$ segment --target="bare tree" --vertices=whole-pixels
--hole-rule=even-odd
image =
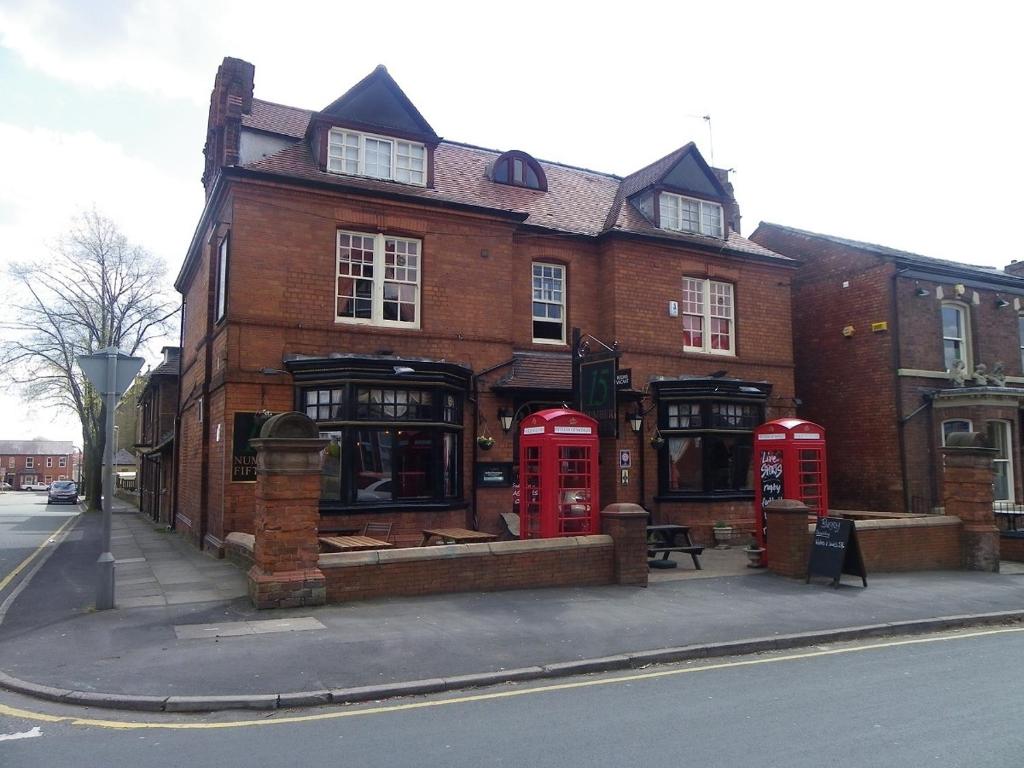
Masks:
[[[81,422],[84,460],[84,482],[91,509],[98,509],[101,490],[105,415],[104,400],[87,381],[76,364],[77,356],[113,346],[134,355],[149,341],[171,332],[178,304],[170,299],[163,262],[138,245],[130,244],[114,222],[94,210],[79,215],[53,248],[50,259],[43,263],[12,265],[8,270],[18,289],[10,298],[0,329],[0,373],[16,386],[23,398],[41,406],[61,408],[76,413]]]

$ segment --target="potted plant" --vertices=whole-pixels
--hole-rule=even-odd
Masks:
[[[759,568],[764,567],[763,557],[765,549],[760,547],[756,539],[752,537],[749,541],[744,549],[749,561],[748,567],[753,568]]]
[[[713,531],[714,536],[718,549],[729,549],[729,543],[733,538],[734,534],[734,530],[732,526],[721,520],[714,522]]]
[[[651,446],[658,451],[665,444],[665,440],[662,436],[659,431],[656,430],[650,441]]]
[[[477,437],[477,443],[481,450],[487,451],[495,444],[495,440],[492,436],[488,435],[481,435]]]

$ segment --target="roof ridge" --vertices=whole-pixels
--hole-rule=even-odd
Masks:
[[[257,102],[296,111],[306,112],[313,114],[315,111],[282,103],[260,98],[253,96],[253,103]]]
[[[529,153],[526,153],[539,162],[545,164],[573,170],[581,171],[608,178],[621,182],[621,177],[616,174],[561,162],[539,158]],[[499,156],[511,150],[502,150],[449,139],[442,139],[441,144],[448,144],[465,148],[487,152],[492,152]]]

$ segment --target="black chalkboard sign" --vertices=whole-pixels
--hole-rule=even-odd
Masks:
[[[851,520],[829,517],[818,518],[809,558],[806,584],[814,574],[832,578],[832,587],[838,587],[841,574],[857,575],[862,578],[863,586],[867,586],[866,571],[856,534],[855,523]]]
[[[772,501],[783,498],[783,471],[782,450],[774,449],[762,449],[760,456],[760,466],[759,473],[761,509],[760,511],[762,531],[762,542],[767,540],[767,519],[764,507]]]

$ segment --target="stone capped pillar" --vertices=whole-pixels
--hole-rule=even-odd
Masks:
[[[648,585],[647,536],[646,530],[648,514],[641,506],[633,503],[614,503],[601,510],[601,532],[611,536],[614,542],[614,576],[616,583],[643,586]]]
[[[996,449],[988,447],[986,434],[974,432],[950,433],[944,450],[943,481],[945,514],[960,518],[963,524],[962,543],[962,560],[964,569],[999,572],[1000,539],[993,508],[993,460],[998,453]]]
[[[779,575],[792,578],[806,578],[809,552],[811,539],[808,529],[813,513],[803,502],[790,499],[779,499],[764,505],[767,521],[767,534],[766,555],[768,569]]]
[[[328,441],[321,439],[315,422],[299,412],[288,412],[271,417],[262,427],[259,438],[249,441],[257,453],[257,478],[255,492],[255,538],[252,567],[248,573],[250,597],[257,609],[325,604],[326,599],[325,577],[319,569],[318,525],[321,488],[321,452]]]

